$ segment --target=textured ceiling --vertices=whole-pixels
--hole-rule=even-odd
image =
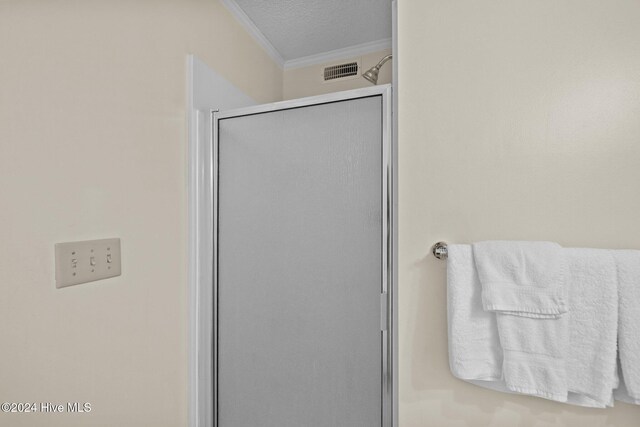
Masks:
[[[254,23],[286,61],[365,43],[391,38],[391,0],[234,0]]]

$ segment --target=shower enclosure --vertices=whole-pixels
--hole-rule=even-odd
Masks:
[[[220,427],[279,427],[392,426],[393,328],[393,187],[390,86],[381,86],[222,112],[213,112],[213,163],[214,297],[213,424]]]

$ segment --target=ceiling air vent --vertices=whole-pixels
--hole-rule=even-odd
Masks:
[[[358,75],[359,65],[357,61],[335,65],[325,67],[323,72],[325,82],[344,78]]]

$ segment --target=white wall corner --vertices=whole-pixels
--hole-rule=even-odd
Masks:
[[[274,61],[282,69],[284,68],[285,60],[279,52],[264,35],[250,18],[234,0],[220,0],[223,5],[227,8],[248,32]]]
[[[392,39],[388,38],[343,48],[290,60],[284,62],[284,69],[286,70],[327,63],[333,61],[348,59],[375,52],[387,49],[391,49],[392,45]]]

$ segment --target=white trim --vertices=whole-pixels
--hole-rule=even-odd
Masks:
[[[284,63],[284,69],[287,70],[325,63],[338,60],[354,58],[362,55],[392,48],[392,39],[388,38],[343,48],[321,53],[289,60]]]
[[[209,132],[212,150],[211,162],[211,168],[213,172],[211,176],[211,188],[212,200],[211,207],[212,229],[212,252],[214,255],[212,258],[212,297],[211,301],[212,307],[212,397],[211,401],[212,409],[212,427],[219,427],[218,418],[218,383],[217,379],[218,363],[218,300],[218,258],[217,256],[218,244],[218,165],[219,161],[218,156],[219,151],[218,146],[218,125],[216,115],[220,113],[212,109],[210,112],[210,124],[211,128]]]
[[[198,327],[198,274],[198,249],[197,233],[198,229],[197,218],[197,161],[198,155],[197,151],[196,122],[193,116],[193,55],[188,55],[187,62],[188,126],[188,221],[188,276],[189,298],[189,377],[188,388],[189,410],[189,426],[198,427],[199,394],[197,381],[192,380],[198,376],[197,358],[198,352],[198,341],[197,337]]]
[[[393,56],[392,69],[392,149],[391,171],[390,176],[392,181],[390,186],[392,203],[391,214],[392,253],[391,262],[392,268],[391,281],[392,296],[391,296],[392,342],[391,363],[393,371],[392,391],[393,399],[391,419],[393,427],[399,427],[399,371],[398,364],[399,348],[398,341],[399,337],[398,282],[398,235],[398,199],[399,195],[398,178],[398,86],[398,0],[392,0],[392,52]]]
[[[264,35],[250,18],[234,0],[220,0],[223,5],[227,8],[247,31],[276,63],[280,68],[284,68],[285,60],[279,52]]]
[[[195,56],[187,55],[187,77],[188,157],[188,244],[189,332],[188,367],[189,427],[212,427],[213,423],[213,341],[213,237],[212,164],[212,155],[210,139],[211,122],[210,117],[210,108],[234,108],[246,105],[255,105],[255,101],[209,68]]]
[[[211,240],[207,235],[209,216],[212,209],[209,205],[211,197],[208,193],[207,176],[210,172],[210,148],[207,143],[208,122],[197,109],[194,97],[197,83],[194,79],[194,55],[188,55],[188,93],[189,99],[188,118],[189,122],[188,153],[188,257],[189,311],[189,427],[210,427],[212,418],[210,400],[212,395],[211,382],[208,378],[211,374],[211,351],[206,346],[212,342],[206,337],[212,334],[211,309],[206,297],[211,294],[212,285],[210,275],[211,270],[212,246]]]

